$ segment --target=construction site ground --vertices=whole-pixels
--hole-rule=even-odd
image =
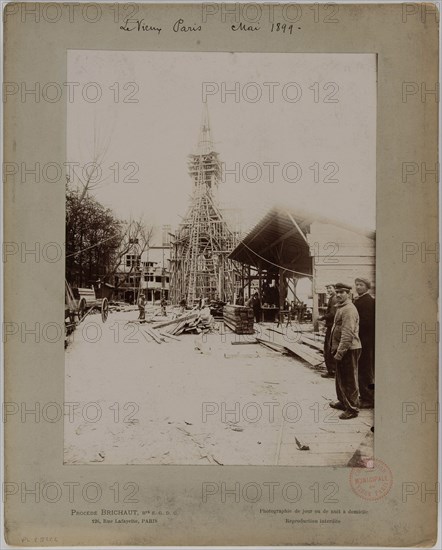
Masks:
[[[362,410],[357,418],[342,421],[338,417],[340,412],[330,408],[329,403],[336,398],[334,380],[322,378],[321,371],[293,356],[274,351],[259,344],[231,344],[253,340],[254,336],[238,336],[223,327],[222,320],[216,323],[214,332],[205,335],[181,334],[178,339],[159,344],[146,338],[139,324],[127,322],[137,318],[138,310],[112,312],[104,325],[99,315],[89,315],[70,337],[65,363],[65,402],[78,404],[66,413],[64,423],[65,463],[239,465],[362,466],[373,456],[373,410]],[[257,325],[260,335],[266,338],[283,338],[268,329],[276,326],[271,323]]]

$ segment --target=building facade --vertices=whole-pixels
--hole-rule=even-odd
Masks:
[[[123,258],[115,276],[115,291],[114,295],[116,300],[126,302],[132,304],[136,303],[140,290],[143,290],[148,302],[153,303],[160,301],[163,297],[169,301],[170,275],[170,241],[168,235],[168,229],[163,229],[162,241],[161,244],[153,245],[140,253],[138,243],[134,243],[132,247]]]

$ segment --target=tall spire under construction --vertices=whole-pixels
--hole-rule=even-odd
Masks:
[[[199,135],[197,151],[188,157],[188,171],[193,183],[190,205],[186,215],[177,232],[174,244],[171,265],[171,295],[173,302],[177,303],[185,298],[188,305],[192,305],[201,297],[211,300],[218,299],[223,301],[232,300],[235,289],[235,269],[233,261],[228,259],[228,255],[234,248],[234,235],[228,227],[216,203],[215,191],[221,181],[222,169],[212,138],[207,103],[204,103],[202,119]]]
[[[203,107],[202,118],[199,137],[198,144],[198,152],[202,154],[208,154],[214,150],[214,145],[212,140],[209,117],[208,106],[207,101]]]

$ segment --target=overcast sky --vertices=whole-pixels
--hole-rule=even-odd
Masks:
[[[98,151],[107,150],[102,163],[103,176],[109,177],[95,192],[97,198],[123,218],[143,216],[150,224],[175,226],[186,212],[191,185],[187,170],[187,155],[194,151],[197,143],[203,103],[203,87],[213,94],[207,96],[213,137],[222,162],[232,171],[239,162],[240,182],[235,181],[235,175],[227,175],[220,189],[220,199],[223,205],[242,209],[246,226],[276,201],[369,229],[375,229],[376,121],[376,56],[369,54],[284,54],[78,51],[68,51],[68,81],[79,83],[72,103],[68,103],[67,160],[83,165],[93,160],[94,136],[98,136]],[[94,86],[84,86],[91,82],[100,83],[102,94],[100,101],[91,102],[95,95]],[[236,84],[241,96],[222,95],[222,89],[234,89]],[[133,163],[140,168],[132,177],[140,182],[122,181],[131,176],[132,166],[125,163]],[[331,176],[337,166],[336,183],[324,181],[327,175]],[[274,163],[274,182],[269,181],[271,167],[262,163]],[[274,98],[270,100],[271,86],[263,83],[279,83],[273,86]],[[253,101],[257,92],[262,93],[259,101]],[[81,91],[89,96],[90,101],[83,99]],[[338,102],[324,102],[325,97]],[[283,166],[291,163],[284,174]]]

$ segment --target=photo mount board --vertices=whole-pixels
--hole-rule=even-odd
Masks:
[[[24,14],[24,4],[9,4],[5,24],[5,83],[66,82],[68,49],[328,53],[373,53],[377,54],[376,247],[376,365],[375,456],[389,491],[377,498],[376,489],[365,498],[358,494],[351,468],[228,466],[63,466],[63,422],[34,421],[11,414],[5,423],[5,540],[18,546],[109,545],[295,545],[430,546],[436,540],[437,506],[434,493],[437,480],[437,422],[431,413],[437,401],[438,347],[431,332],[437,320],[438,264],[431,252],[438,240],[438,186],[428,175],[425,180],[422,171],[436,165],[438,154],[438,103],[431,93],[438,80],[438,26],[432,4],[415,5],[414,12],[396,4],[337,4],[330,23],[322,6],[303,5],[294,35],[272,31],[270,26],[283,20],[283,13],[264,4],[259,31],[233,30],[241,21],[237,13],[227,14],[220,3],[210,9],[200,4],[135,4],[137,19],[143,19],[162,32],[129,32],[122,29],[128,5],[100,4],[100,14],[72,15],[65,11],[57,22],[48,8],[37,21]],[[13,243],[4,265],[4,322],[21,328],[5,342],[5,402],[21,407],[64,402],[64,352],[62,340],[56,343],[22,337],[21,329],[55,322],[63,327],[64,261],[31,261],[31,256],[20,254],[23,247],[65,242],[65,186],[42,181],[34,185],[15,179],[4,179],[4,242]],[[66,161],[66,101],[35,103],[13,92],[4,103],[4,162],[16,166]],[[157,523],[92,523],[92,516],[71,511],[131,510],[157,512]],[[317,519],[330,519],[332,510],[339,510],[339,522],[315,524],[287,522],[283,510],[291,507],[291,519],[302,519],[302,510],[320,510]],[[253,503],[244,490],[248,483],[263,489],[262,498]],[[178,20],[201,26],[201,31],[174,32]],[[288,488],[301,489],[300,500],[290,502]],[[223,487],[237,495],[223,494]]]

